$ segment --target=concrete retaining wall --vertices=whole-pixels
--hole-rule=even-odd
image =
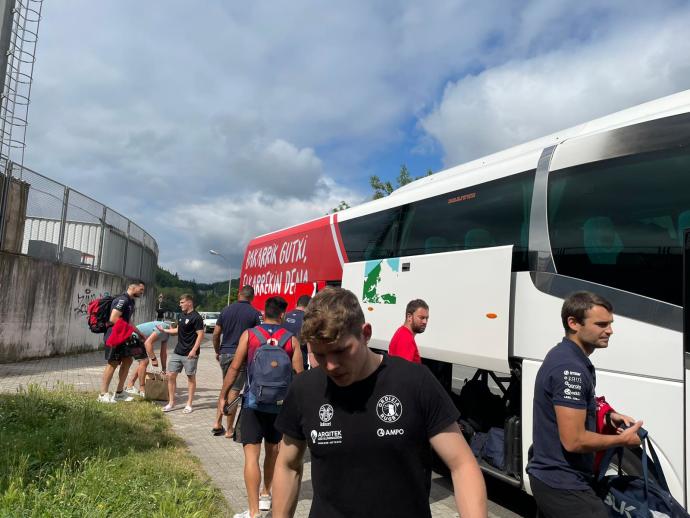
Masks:
[[[0,295],[2,299],[0,306],[0,362],[9,362],[32,358],[94,350],[103,346],[103,336],[91,333],[87,325],[86,309],[90,301],[106,293],[116,295],[126,291],[126,280],[119,276],[16,254],[0,252]],[[137,301],[133,324],[153,320],[156,300],[156,294],[153,286],[147,286],[147,293]]]

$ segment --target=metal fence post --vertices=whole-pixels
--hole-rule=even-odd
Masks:
[[[107,207],[103,206],[102,218],[100,222],[101,224],[101,230],[99,240],[99,245],[97,266],[97,270],[101,271],[103,253],[104,239],[104,235],[106,231],[106,225]]]
[[[65,229],[67,220],[67,215],[69,200],[69,194],[70,190],[68,187],[64,187],[63,204],[61,218],[61,223],[58,244],[57,258],[58,262],[62,262],[65,233]]]
[[[4,242],[5,232],[4,234],[6,208],[12,177],[11,170],[12,172],[12,162],[8,160],[5,164],[4,178],[2,188],[0,191],[0,250],[4,246]]]
[[[125,277],[127,277],[126,270],[128,250],[129,245],[129,241],[131,221],[128,218],[127,223],[127,230],[125,242],[125,246],[123,263],[122,274]]]

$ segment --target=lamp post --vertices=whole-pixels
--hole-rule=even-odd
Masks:
[[[227,305],[230,305],[231,287],[231,268],[230,261],[224,256],[220,253],[212,249],[208,251],[212,255],[218,256],[224,259],[227,263],[230,276],[228,287],[228,290]]]

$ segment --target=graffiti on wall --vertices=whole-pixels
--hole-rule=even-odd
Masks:
[[[76,304],[73,308],[73,312],[78,316],[86,316],[88,308],[89,303],[94,300],[106,296],[110,296],[110,293],[107,291],[99,293],[92,289],[87,287],[77,293],[76,298]]]

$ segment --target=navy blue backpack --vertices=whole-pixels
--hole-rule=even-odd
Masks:
[[[279,328],[274,334],[270,334],[267,330],[261,327],[255,327],[250,330],[259,342],[259,346],[247,368],[248,384],[247,395],[247,406],[254,408],[258,405],[281,405],[287,394],[289,386],[292,380],[292,360],[285,348],[293,335],[284,328]]]
[[[616,518],[689,518],[690,516],[671,494],[656,453],[648,436],[648,432],[641,428],[638,433],[643,444],[642,464],[643,476],[623,475],[621,470],[623,447],[609,449],[602,459],[597,480],[597,492],[603,500],[609,511],[609,517]],[[618,455],[618,475],[605,475],[614,456]],[[654,477],[650,478],[650,472]]]

